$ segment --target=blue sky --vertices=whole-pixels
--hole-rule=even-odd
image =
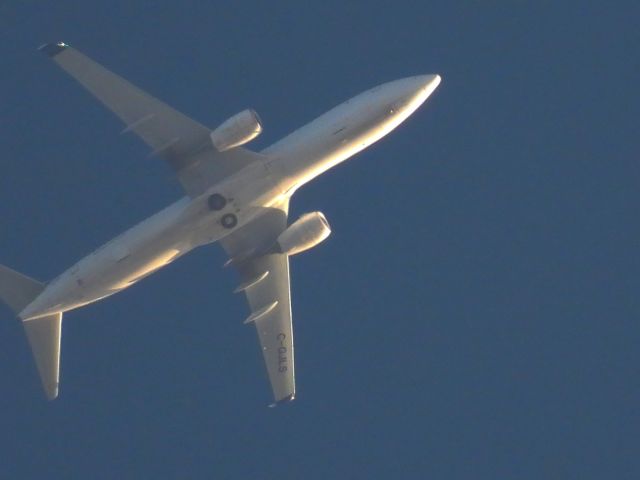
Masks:
[[[62,385],[59,400],[45,402],[21,327],[8,308],[0,306],[0,428],[0,476],[10,478],[422,478],[445,479],[634,478],[638,477],[639,382],[638,135],[638,6],[620,1],[615,9],[592,2],[378,2],[169,2],[6,2],[0,4],[0,150],[0,262],[46,281],[104,242],[182,195],[169,170],[132,137],[119,135],[120,123],[35,49],[43,43],[62,39],[193,118],[213,127],[247,106],[258,110],[266,130],[253,146],[260,149],[344,100],[372,86],[409,75],[438,72],[444,81],[426,104],[400,128],[374,146],[305,187],[293,198],[291,214],[323,210],[334,234],[321,246],[291,260],[298,399],[284,408],[266,409],[271,397],[254,330],[241,324],[248,311],[243,299],[231,294],[237,279],[221,267],[226,258],[217,246],[202,248],[127,291],[66,316],[63,331]]]

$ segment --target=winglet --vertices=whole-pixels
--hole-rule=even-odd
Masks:
[[[54,57],[63,51],[69,46],[63,42],[56,43],[50,43],[42,45],[37,49],[50,57]]]
[[[285,403],[289,403],[295,399],[295,394],[290,394],[281,399],[277,400],[273,403],[269,405],[269,408],[274,408]]]

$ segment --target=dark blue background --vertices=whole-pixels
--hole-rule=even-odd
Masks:
[[[640,377],[638,167],[639,8],[632,2],[479,2],[207,2],[9,2],[0,3],[0,262],[40,279],[50,279],[101,244],[182,195],[163,162],[146,158],[147,150],[135,137],[117,135],[122,125],[35,49],[40,43],[64,40],[183,112],[212,127],[248,106],[261,114],[266,130],[253,146],[262,148],[347,98],[380,83],[415,74],[440,73],[443,84],[414,116],[381,142],[307,186],[293,198],[292,216],[315,209],[324,211],[334,231],[326,243],[292,260],[292,286],[297,355],[298,400],[284,408],[266,409],[271,395],[253,328],[241,325],[248,312],[243,298],[230,294],[238,280],[220,267],[226,258],[218,247],[204,247],[118,296],[67,315],[64,323],[61,396],[54,403],[45,402],[22,330],[9,308],[0,307],[0,477],[5,478],[399,478],[638,479]]]

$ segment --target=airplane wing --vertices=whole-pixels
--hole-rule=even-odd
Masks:
[[[125,127],[122,133],[132,132],[138,135],[152,150],[150,156],[159,156],[165,159],[177,174],[178,179],[190,196],[194,197],[204,192],[208,187],[259,159],[261,155],[239,147],[220,153],[213,147],[210,137],[210,129],[191,119],[133,85],[121,77],[108,70],[70,46],[61,42],[56,44],[45,44],[39,48],[76,80],[124,122]]]
[[[289,263],[287,255],[270,253],[255,256],[254,252],[270,247],[287,226],[288,200],[279,208],[271,208],[251,222],[222,240],[221,244],[230,257],[230,264],[236,268],[240,275],[241,283],[235,292],[244,292],[248,301],[251,312],[245,323],[255,323],[275,401],[273,405],[292,400],[295,394],[294,353],[290,294]]]

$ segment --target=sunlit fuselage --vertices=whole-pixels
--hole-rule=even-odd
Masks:
[[[129,286],[198,246],[217,241],[246,224],[267,207],[280,203],[307,182],[380,139],[400,124],[423,103],[440,82],[440,76],[424,75],[390,82],[367,91],[343,103],[264,150],[265,161],[253,164],[212,187],[197,198],[183,198],[120,235],[81,260],[48,284],[44,291],[20,313],[22,319],[36,318],[56,312],[64,312],[109,296]],[[231,200],[223,210],[213,211],[208,208],[207,199],[213,193],[220,193]],[[220,223],[221,216],[231,211],[238,217],[238,223],[233,229],[226,228]]]

